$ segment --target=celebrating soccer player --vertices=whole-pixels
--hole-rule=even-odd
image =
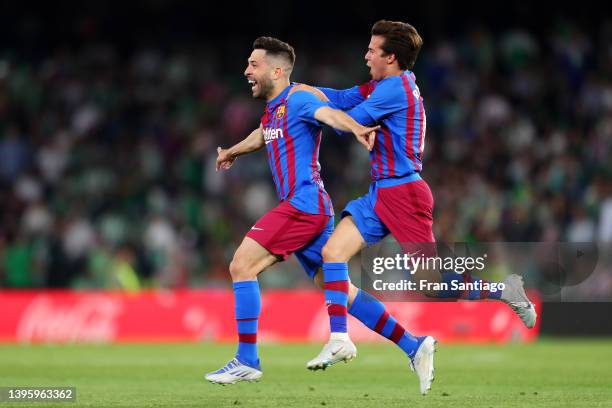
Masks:
[[[373,80],[363,85],[344,90],[319,88],[335,106],[344,110],[359,123],[366,125],[379,124],[380,128],[370,154],[372,182],[367,194],[349,203],[342,213],[342,219],[322,250],[324,279],[343,277],[348,280],[347,262],[364,247],[378,242],[391,233],[405,251],[421,253],[430,256],[435,255],[435,239],[432,231],[433,198],[428,185],[419,175],[422,169],[422,155],[425,143],[426,118],[422,98],[412,70],[423,41],[414,27],[406,23],[381,20],[373,25],[371,38],[365,58]],[[416,370],[420,380],[422,393],[427,393],[433,379],[433,356],[435,340],[431,337],[415,338],[406,333],[407,340],[399,343],[397,332],[391,330],[383,304],[359,289],[355,297],[350,296],[351,309],[347,310],[378,332],[396,342],[410,357],[411,367]],[[536,319],[535,309],[525,294],[521,277],[512,274],[505,280],[506,290],[493,292],[476,290],[470,291],[448,290],[435,293],[436,297],[475,299],[491,298],[504,301],[517,313],[527,327],[533,327]],[[312,369],[324,368],[333,363],[336,349],[344,347],[353,348],[346,329],[346,302],[330,312],[331,338],[319,355],[309,362],[308,367]],[[480,281],[478,277],[452,272],[437,274],[438,279],[447,283],[473,281]],[[360,314],[369,317],[360,319]]]
[[[340,110],[333,109],[311,92],[304,90],[296,90],[289,78],[295,61],[295,53],[291,46],[275,38],[261,36],[255,42],[244,74],[252,87],[252,96],[267,101],[260,127],[241,142],[228,149],[218,148],[217,169],[229,169],[238,156],[266,147],[268,159],[280,204],[256,222],[235,252],[230,268],[235,299],[235,315],[238,331],[238,349],[234,359],[217,371],[206,374],[205,378],[210,382],[224,384],[257,380],[262,376],[257,350],[257,328],[261,305],[257,275],[268,267],[294,253],[307,273],[312,277],[322,266],[321,249],[333,231],[333,205],[321,181],[318,161],[322,122],[339,130],[353,132],[359,141],[369,148],[377,127],[364,127]],[[342,356],[347,360],[355,356],[355,349]]]

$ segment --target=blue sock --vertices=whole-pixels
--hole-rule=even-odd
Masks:
[[[387,338],[395,343],[412,359],[419,345],[417,338],[403,328],[387,311],[384,304],[368,293],[360,289],[348,312],[355,317],[372,330]]]
[[[258,283],[257,281],[242,281],[233,283],[233,287],[235,300],[235,316],[237,323],[238,335],[239,339],[236,357],[243,363],[255,368],[260,369],[259,360],[257,350],[257,333],[258,319],[261,308],[261,301]]]
[[[464,291],[452,289],[451,282],[460,283],[468,283],[479,282],[486,283],[487,281],[482,279],[467,272],[462,274],[454,272],[441,272],[442,282],[447,284],[448,289],[438,291],[438,297],[443,298],[453,298],[470,300],[489,299],[495,299],[499,300],[501,298],[502,290],[498,289],[497,291],[479,290],[477,289]]]
[[[335,333],[347,333],[347,314],[348,294],[349,282],[348,263],[323,263],[324,287],[325,298],[330,321],[330,332]]]

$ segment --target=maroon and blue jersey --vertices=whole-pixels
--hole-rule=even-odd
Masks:
[[[288,96],[293,84],[286,88],[274,99],[267,103],[264,114],[261,119],[261,123],[269,164],[275,185],[278,198],[281,202],[288,200],[297,209],[310,214],[323,214],[331,216],[334,214],[331,200],[325,189],[320,175],[319,150],[322,134],[321,124],[315,119],[314,115],[317,109],[328,105],[309,91],[297,91]]]
[[[403,178],[418,173],[422,170],[422,157],[426,127],[426,118],[422,98],[413,73],[407,70],[402,75],[389,77],[379,81],[371,81],[365,84],[344,90],[338,90],[327,88],[320,88],[335,107],[344,110],[359,123],[363,125],[378,124],[382,127],[378,130],[374,146],[370,154],[372,181],[394,178]]]

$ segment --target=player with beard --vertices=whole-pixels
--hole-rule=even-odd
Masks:
[[[294,253],[309,276],[313,277],[322,266],[321,249],[333,231],[333,206],[321,180],[318,159],[321,140],[321,122],[342,131],[353,132],[359,141],[371,149],[369,142],[378,127],[364,127],[340,110],[333,109],[308,90],[296,90],[296,84],[289,82],[296,54],[290,45],[272,37],[261,37],[256,39],[244,73],[252,87],[253,97],[265,100],[267,104],[258,129],[241,142],[227,149],[218,148],[217,169],[228,170],[237,157],[266,147],[268,159],[280,204],[257,221],[248,233],[234,254],[229,270],[232,277],[238,333],[238,348],[234,359],[219,370],[206,374],[205,378],[210,382],[222,384],[233,384],[240,381],[253,381],[261,378],[262,372],[257,351],[257,329],[261,306],[257,276],[268,267]],[[355,350],[347,350],[339,358],[349,360],[355,357]],[[346,293],[339,293],[335,296],[345,302]]]
[[[344,90],[321,88],[315,91],[320,98],[345,111],[360,124],[380,124],[370,155],[372,182],[368,194],[350,202],[342,212],[342,219],[323,249],[323,273],[315,275],[315,284],[326,289],[331,278],[335,286],[349,286],[345,303],[334,304],[334,292],[326,290],[326,301],[334,306],[329,308],[331,338],[318,356],[306,364],[312,370],[323,369],[338,362],[345,350],[356,350],[349,337],[346,322],[348,312],[371,329],[395,343],[409,357],[409,364],[419,377],[421,393],[427,393],[433,380],[433,356],[435,341],[431,336],[414,337],[407,331],[388,313],[384,304],[366,292],[360,290],[349,281],[347,261],[366,246],[379,242],[389,234],[393,235],[407,253],[418,253],[428,257],[436,255],[435,240],[432,229],[433,219],[433,198],[428,185],[420,176],[425,139],[426,116],[422,98],[412,69],[423,42],[415,28],[407,23],[382,20],[373,25],[371,38],[365,58],[373,79],[367,83]],[[492,299],[503,301],[512,308],[527,327],[534,327],[537,316],[534,307],[525,294],[521,277],[514,274],[506,277],[504,290],[453,290],[453,283],[474,286],[488,282],[469,273],[458,273],[451,271],[420,271],[416,273],[429,282],[443,282],[450,289],[426,292],[427,296],[440,298],[469,300]],[[297,89],[313,89],[300,84]]]

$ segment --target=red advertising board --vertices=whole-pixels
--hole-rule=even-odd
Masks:
[[[180,290],[176,291],[148,291],[135,293],[98,291],[0,291],[0,342],[147,342],[180,341],[235,341],[236,331],[233,316],[233,294],[225,290]],[[444,342],[485,342],[530,341],[537,337],[538,327],[528,331],[510,308],[501,302],[489,301],[465,302],[400,302],[386,303],[389,311],[409,330],[416,335],[429,334]],[[262,341],[325,341],[328,336],[328,319],[322,293],[314,290],[274,290],[263,293],[258,338]],[[382,339],[351,316],[349,322],[351,337],[356,341],[378,341]],[[540,311],[540,304],[538,300],[535,307]]]

